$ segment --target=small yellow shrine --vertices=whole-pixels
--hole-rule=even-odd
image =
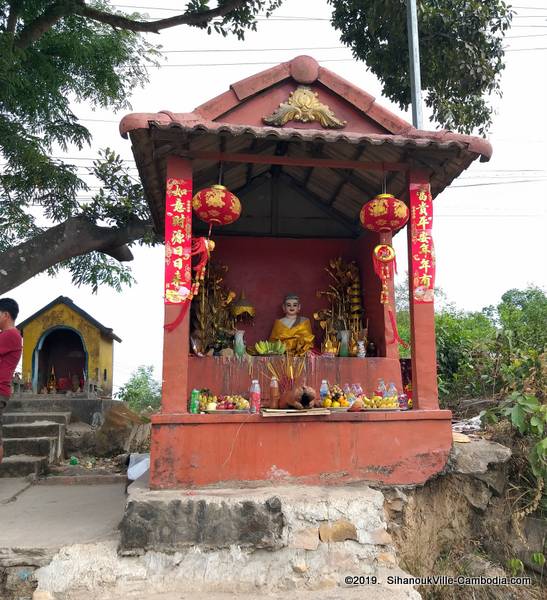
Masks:
[[[94,382],[102,395],[110,395],[112,391],[113,373],[113,341],[122,342],[112,329],[104,326],[77,305],[68,297],[60,296],[17,325],[23,337],[22,377],[25,382],[30,382],[34,393],[51,392],[53,388],[59,393],[82,391],[87,382]]]

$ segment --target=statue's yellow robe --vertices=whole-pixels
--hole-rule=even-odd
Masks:
[[[304,355],[313,347],[314,337],[309,319],[305,318],[300,318],[292,327],[288,327],[280,320],[275,320],[269,340],[274,341],[279,340],[285,344],[288,354],[295,355]]]

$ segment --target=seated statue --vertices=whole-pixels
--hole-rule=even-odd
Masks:
[[[285,297],[284,302],[282,306],[285,316],[275,321],[270,336],[270,341],[274,341],[278,340],[284,343],[288,354],[302,356],[312,349],[314,341],[310,320],[305,317],[300,317],[299,313],[301,309],[299,297],[294,294],[290,294]]]

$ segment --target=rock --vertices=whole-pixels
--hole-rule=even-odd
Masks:
[[[33,593],[32,600],[55,600],[51,593],[46,591],[41,591],[37,590]]]
[[[67,425],[64,441],[64,452],[67,457],[74,454],[82,454],[91,455],[95,453],[95,432],[89,424],[82,422],[75,422]]]
[[[299,530],[293,533],[292,538],[289,544],[290,548],[309,550],[316,550],[319,545],[320,540],[319,537],[319,531],[318,527],[311,527],[309,528]]]
[[[462,557],[462,562],[467,575],[474,576],[495,577],[504,577],[507,575],[502,568],[496,565],[495,565],[486,558],[482,556],[473,554],[469,554]]]
[[[21,599],[26,598],[30,598],[36,586],[36,581],[34,575],[36,568],[28,566],[14,566],[9,568],[0,568],[0,597],[4,598],[3,593],[7,593],[7,598]]]
[[[308,568],[305,562],[301,561],[303,562],[294,562],[292,566],[292,568],[295,573],[302,574],[308,571]]]
[[[353,540],[357,541],[357,532],[355,526],[350,522],[344,519],[341,519],[332,523],[325,523],[320,525],[319,530],[319,537],[322,542],[343,542],[347,540]]]
[[[448,464],[448,472],[459,474],[470,475],[485,474],[488,470],[490,465],[503,464],[508,461],[511,456],[511,450],[503,445],[483,439],[474,440],[467,444],[455,444],[452,449]]]
[[[547,556],[547,520],[529,516],[526,517],[521,525],[522,532],[526,543],[524,543],[516,537],[513,542],[515,550],[518,556],[527,567],[539,573],[545,572],[545,566],[542,567],[532,560],[532,554],[537,553],[542,553]]]
[[[399,512],[403,510],[404,504],[403,500],[398,498],[396,498],[392,500],[389,500],[386,502],[388,510],[396,512]]]
[[[231,504],[221,501],[216,502],[188,499],[174,500],[168,503],[129,502],[120,526],[121,536],[120,548],[124,554],[150,549],[162,552],[174,552],[182,547],[198,545],[203,548],[226,548],[234,545],[259,549],[274,549],[280,546],[284,520],[279,499],[272,497],[265,502],[247,501]]]
[[[135,453],[148,452],[151,426],[147,420],[131,410],[122,402],[117,402],[106,412],[104,422],[96,433],[96,452],[98,456],[109,456],[121,453]]]
[[[392,553],[380,553],[377,558],[379,563],[383,563],[385,565],[396,565],[397,561],[395,555]]]
[[[492,493],[487,485],[481,481],[476,479],[471,479],[462,482],[461,492],[473,507],[482,511],[486,510],[492,497]]]
[[[496,468],[494,469],[489,469],[486,473],[482,474],[475,474],[476,479],[484,482],[496,495],[501,496],[505,488],[507,481],[507,476],[504,468]]]
[[[376,545],[388,545],[392,543],[392,538],[390,534],[386,530],[381,528],[366,533],[366,539],[362,540],[365,543]]]

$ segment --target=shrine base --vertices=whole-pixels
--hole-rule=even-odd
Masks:
[[[151,473],[150,489],[161,489],[276,484],[339,485],[354,482],[377,482],[387,484],[421,484],[444,468],[452,443],[451,412],[446,410],[413,410],[404,412],[377,412],[341,413],[320,417],[263,417],[259,415],[212,414],[204,415],[178,414],[159,414],[152,418]]]

